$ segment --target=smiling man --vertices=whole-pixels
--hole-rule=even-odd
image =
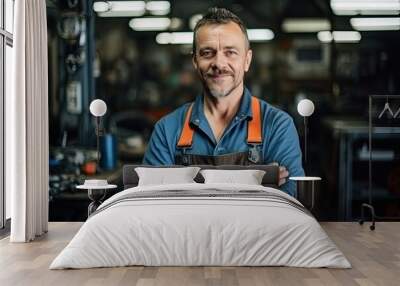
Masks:
[[[195,101],[184,105],[161,119],[156,125],[152,135],[143,160],[143,164],[160,165],[181,164],[186,165],[209,164],[213,165],[236,164],[244,165],[257,164],[265,164],[276,162],[280,165],[280,185],[282,190],[294,196],[295,186],[293,182],[287,182],[288,175],[297,176],[304,176],[298,137],[292,118],[286,113],[251,95],[250,91],[244,86],[244,75],[249,69],[252,58],[252,53],[244,24],[236,15],[223,8],[211,8],[208,12],[197,24],[194,30],[193,51],[193,64],[203,85],[203,93],[197,97]]]

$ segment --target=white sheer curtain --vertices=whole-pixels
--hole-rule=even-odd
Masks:
[[[46,0],[19,0],[15,2],[14,33],[14,53],[13,92],[12,96],[6,99],[6,187],[11,189],[12,196],[11,227],[11,233],[10,242],[28,242],[47,231],[48,224],[48,88],[47,28],[46,17]]]

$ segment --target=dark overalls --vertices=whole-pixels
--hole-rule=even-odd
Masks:
[[[177,149],[182,150],[175,155],[175,163],[181,165],[246,165],[263,164],[263,157],[261,153],[262,135],[262,126],[260,102],[257,98],[252,96],[251,103],[251,107],[253,116],[251,120],[248,121],[248,129],[247,142],[250,148],[246,151],[213,156],[214,155],[188,154],[187,149],[192,147],[192,143],[194,131],[193,127],[190,124],[190,120],[193,104],[190,105],[186,114],[185,120],[181,134],[177,144]]]

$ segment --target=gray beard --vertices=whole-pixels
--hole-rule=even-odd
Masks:
[[[208,94],[217,99],[225,97],[229,95],[237,86],[233,86],[232,88],[227,91],[219,91],[210,89],[209,87],[205,85],[205,90],[206,90]]]
[[[209,90],[209,94],[215,98],[218,98],[216,99],[225,97],[230,93],[228,92],[229,93],[224,93],[216,91]]]

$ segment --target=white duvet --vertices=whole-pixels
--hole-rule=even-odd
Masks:
[[[87,220],[72,240],[50,265],[50,269],[103,267],[135,265],[156,266],[280,266],[350,268],[350,263],[326,234],[314,217],[301,209],[301,204],[293,198],[278,190],[261,186],[232,184],[200,184],[194,183],[157,186],[144,186],[128,189],[111,197],[100,206],[97,213]],[[171,190],[187,191],[199,193],[233,191],[237,192],[264,191],[272,199],[267,199],[241,196],[213,197],[180,196],[155,198],[121,199],[143,192],[156,191],[163,192]]]

